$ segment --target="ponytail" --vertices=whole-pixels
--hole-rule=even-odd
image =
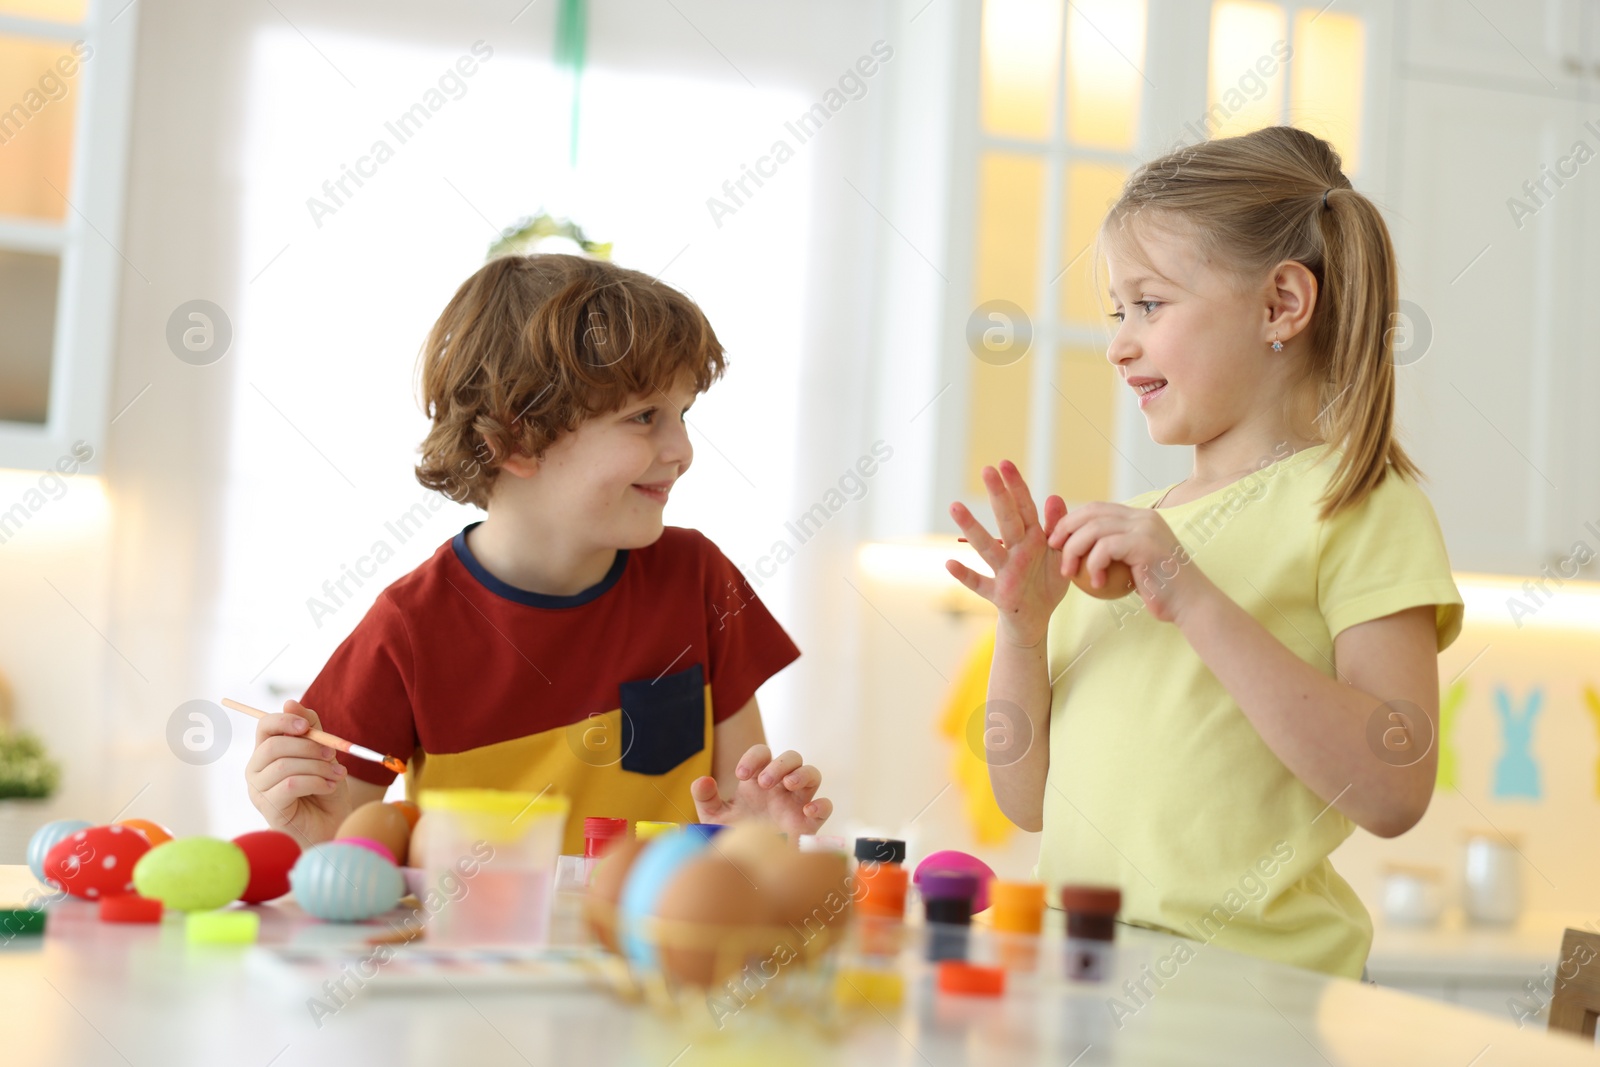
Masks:
[[[1318,281],[1318,293],[1310,327],[1308,375],[1315,383],[1318,400],[1316,429],[1322,440],[1338,448],[1342,455],[1320,504],[1319,518],[1327,519],[1361,503],[1390,471],[1418,480],[1422,473],[1398,443],[1395,424],[1394,324],[1398,314],[1397,265],[1389,231],[1376,205],[1351,185],[1332,146],[1308,132],[1282,125],[1189,146],[1144,164],[1129,177],[1100,234],[1120,242],[1136,239],[1136,221],[1191,236],[1205,256],[1252,283],[1284,260],[1302,263]]]

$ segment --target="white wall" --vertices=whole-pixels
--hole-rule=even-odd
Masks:
[[[0,624],[0,658],[17,685],[21,721],[41,728],[68,766],[59,812],[97,820],[141,814],[185,832],[235,833],[259,824],[240,780],[253,731],[236,718],[231,749],[208,768],[179,762],[166,744],[167,720],[183,701],[231,695],[264,705],[305,684],[376,593],[472,516],[450,507],[325,627],[313,626],[303,603],[421,493],[409,471],[423,424],[410,402],[411,368],[423,331],[499,225],[540,207],[540,73],[551,52],[551,6],[495,3],[366,5],[353,1],[275,8],[149,0],[141,4],[125,229],[111,237],[139,272],[124,272],[110,410],[129,405],[105,439],[105,515],[7,544],[0,574],[10,610]],[[893,442],[896,457],[762,588],[806,655],[762,692],[774,743],[799,746],[828,775],[828,791],[848,813],[862,767],[882,776],[880,755],[861,751],[859,599],[844,580],[868,528],[907,530],[898,500],[924,514],[933,418],[909,425],[915,383],[942,287],[895,229],[939,256],[942,205],[926,173],[937,164],[941,129],[922,105],[951,41],[947,21],[920,6],[837,2],[751,6],[727,0],[649,5],[599,2],[591,9],[588,114],[611,135],[583,147],[637,187],[633,202],[574,194],[596,236],[616,238],[618,259],[689,289],[724,334],[734,369],[696,408],[697,466],[667,521],[703,527],[740,564],[753,565],[788,521],[812,506],[877,439]],[[476,39],[493,45],[495,59],[349,205],[316,228],[303,201],[361,151],[376,120],[402,108]],[[897,53],[749,205],[717,228],[704,206],[706,176],[735,176],[879,39]],[[210,367],[179,362],[163,340],[171,310],[196,297],[221,304],[235,329],[231,351]],[[653,113],[643,98],[634,135],[606,94],[632,79],[674,78],[693,113]],[[507,94],[529,103],[526,125],[501,129]],[[901,68],[919,69],[920,83],[896,87]],[[49,575],[82,616],[30,572]],[[931,730],[912,709],[906,726]]]

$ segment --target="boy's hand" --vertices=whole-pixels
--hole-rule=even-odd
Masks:
[[[1034,647],[1045,638],[1051,615],[1072,583],[1061,571],[1061,552],[1046,542],[1046,534],[1063,520],[1067,512],[1063,499],[1053,495],[1046,499],[1042,525],[1030,492],[1015,464],[1003,460],[999,469],[984,467],[982,474],[1003,543],[994,539],[961,502],[953,503],[949,511],[972,547],[994,572],[993,578],[982,575],[954,560],[946,561],[948,573],[999,609],[999,635],[1019,647]]]
[[[725,824],[748,818],[763,818],[792,836],[816,833],[831,814],[833,806],[830,800],[814,797],[822,777],[816,767],[803,764],[802,757],[791,749],[774,759],[766,744],[755,744],[744,753],[736,767],[737,785],[732,795],[726,798],[722,796],[715,778],[707,775],[696,780],[689,787],[701,822]]]
[[[322,726],[316,713],[293,700],[286,700],[283,714],[266,716],[258,721],[255,748],[245,770],[250,799],[272,827],[294,835],[302,845],[330,840],[352,808],[345,767],[335,759],[335,750],[303,736],[310,729]]]

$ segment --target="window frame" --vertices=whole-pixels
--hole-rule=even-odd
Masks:
[[[49,470],[81,440],[94,446],[94,458],[79,467],[86,473],[97,473],[102,460],[124,254],[120,251],[138,11],[133,0],[90,0],[82,22],[73,23],[0,15],[0,35],[48,40],[85,41],[93,51],[79,66],[67,212],[59,223],[0,216],[0,250],[58,255],[60,261],[51,358],[47,416],[44,424],[0,420],[0,468]]]

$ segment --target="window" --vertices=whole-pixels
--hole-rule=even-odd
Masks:
[[[978,357],[971,365],[964,488],[981,493],[980,469],[1004,456],[1016,459],[1038,483],[1075,501],[1109,496],[1112,423],[1117,392],[1116,376],[1104,357],[1105,333],[1093,287],[1093,245],[1099,222],[1127,174],[1139,124],[1146,15],[1144,0],[986,0],[982,17],[972,278],[974,308],[1004,300],[1020,309],[1031,329],[1031,345],[1019,359]],[[979,311],[979,332],[992,323],[1008,327],[1005,312]]]
[[[0,322],[0,467],[47,468],[69,453],[76,438],[100,445],[107,397],[107,372],[118,284],[124,264],[114,244],[120,233],[122,173],[134,13],[82,0],[0,0]]]
[[[1356,180],[1375,169],[1370,133],[1363,122],[1370,68],[1370,6],[1357,4],[1355,13],[1326,10],[1324,5],[1223,0],[1150,26],[1145,0],[984,0],[979,34],[970,225],[970,294],[961,307],[976,309],[966,324],[967,413],[956,493],[983,493],[979,470],[1005,457],[1018,461],[1038,494],[1057,492],[1071,502],[1129,496],[1115,479],[1118,465],[1159,473],[1126,420],[1138,417],[1105,354],[1109,333],[1094,244],[1100,223],[1132,168],[1149,155],[1204,136],[1233,136],[1268,124],[1291,123],[1327,138],[1341,153],[1346,174]],[[1204,51],[1192,81],[1167,69],[1160,92],[1144,70],[1151,35],[1162,35],[1168,57],[1188,47]]]

